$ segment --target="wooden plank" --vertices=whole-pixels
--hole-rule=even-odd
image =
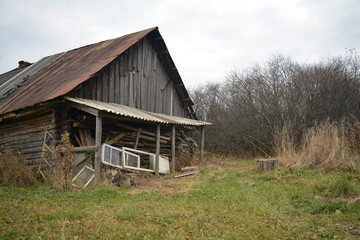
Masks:
[[[154,142],[156,142],[156,135],[155,137],[151,137],[143,135],[139,135],[139,138],[148,140]],[[161,139],[160,139],[160,143],[166,144],[169,142]],[[132,134],[131,134],[131,135],[135,136]]]
[[[79,134],[82,146],[86,146],[89,144],[87,144],[85,132],[83,128],[79,128],[78,131],[79,129]]]
[[[74,134],[75,139],[80,147],[83,147],[84,146],[81,141],[77,134]]]
[[[87,145],[90,146],[94,145],[95,143],[91,135],[90,129],[89,128],[85,128],[84,131]]]
[[[93,115],[96,116],[97,116],[98,112],[99,111],[95,109],[90,107],[86,106],[76,103],[72,102],[71,104],[70,102],[70,106],[83,111]]]
[[[159,167],[160,151],[160,124],[158,124],[156,130],[156,150],[155,167],[155,175],[158,176],[159,176]]]
[[[98,148],[95,155],[95,180],[98,182],[100,182],[100,173],[101,167],[100,169],[101,159],[101,147],[102,129],[102,117],[98,115],[96,118],[95,139],[95,144]]]
[[[193,171],[195,172],[190,172],[182,174],[172,176],[168,176],[164,177],[166,179],[177,178],[189,176],[199,173],[199,171]]]
[[[127,135],[125,134],[127,133],[123,132],[119,134],[110,140],[105,143],[111,145],[119,140],[125,136]]]
[[[116,123],[115,125],[127,129],[137,132],[138,129],[134,127],[131,127],[131,126],[118,122],[120,123]],[[141,132],[142,134],[151,136],[156,137],[156,134],[150,132],[145,130],[141,129]],[[160,139],[167,141],[170,141],[170,138],[169,137],[161,136],[160,135]]]
[[[114,103],[118,103],[119,105],[120,101],[120,77],[119,64],[120,66],[119,60],[116,60],[115,69],[115,87],[114,85],[115,96]]]
[[[84,147],[76,147],[74,148],[74,152],[78,153],[81,152],[95,152],[98,148],[98,146],[86,146]]]
[[[96,86],[97,85],[96,99],[94,100],[101,101],[102,101],[102,72],[98,73],[96,80],[97,82]]]
[[[105,68],[103,72],[102,83],[102,101],[104,102],[108,102],[109,93],[109,89],[108,82],[109,84],[108,75],[109,75],[108,72],[109,72],[108,68]]]
[[[96,100],[97,94],[97,77],[95,76],[96,77],[92,77],[91,80],[91,99]]]
[[[112,103],[114,102],[115,94],[115,73],[114,64],[112,64],[110,65],[109,80],[109,97],[108,101]]]
[[[138,144],[141,131],[141,128],[139,128],[137,132],[136,138],[134,146],[134,149],[137,149]]]
[[[200,160],[203,159],[204,151],[204,126],[201,126],[201,132],[200,147]]]
[[[175,163],[176,159],[175,144],[176,131],[175,130],[175,125],[173,125],[172,128],[171,140],[172,144],[172,148],[171,149],[172,153],[171,164],[171,171],[172,173],[175,172]]]

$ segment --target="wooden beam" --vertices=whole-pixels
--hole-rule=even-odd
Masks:
[[[98,148],[95,154],[95,180],[98,182],[100,182],[100,173],[101,155],[101,148],[102,130],[102,117],[98,115],[96,118],[96,125],[95,144]]]
[[[98,150],[98,146],[86,146],[82,147],[75,147],[74,150],[75,153],[86,152],[94,152]]]
[[[204,126],[201,126],[201,132],[200,147],[200,160],[203,159],[204,151]]]
[[[172,151],[171,172],[173,173],[175,172],[175,168],[176,154],[175,149],[176,151],[175,146],[175,138],[176,136],[175,125],[173,125],[172,128],[171,141],[172,139]]]
[[[96,109],[86,106],[76,103],[71,103],[70,106],[83,111],[93,115],[96,116],[98,116],[99,111]]]
[[[141,131],[141,128],[139,128],[137,132],[136,138],[134,146],[134,149],[137,149],[137,146],[138,144]]]
[[[121,127],[137,132],[138,129],[122,123],[117,123],[114,125]],[[150,136],[156,137],[156,134],[152,133],[148,131],[144,130],[141,129],[141,134],[142,134]],[[167,141],[170,141],[170,138],[169,137],[161,136],[160,135],[160,139]]]
[[[125,136],[127,135],[125,134],[127,133],[123,132],[119,134],[113,138],[106,142],[106,144],[107,144],[111,145],[119,140]]]
[[[155,175],[158,176],[159,176],[159,167],[160,151],[160,124],[158,124],[156,130],[156,150],[155,167]]]

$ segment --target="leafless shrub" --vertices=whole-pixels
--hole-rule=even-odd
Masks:
[[[294,145],[298,146],[305,131],[328,119],[332,122],[339,122],[343,118],[351,115],[360,120],[359,108],[360,96],[360,62],[356,51],[349,51],[346,55],[324,60],[318,63],[306,64],[300,64],[287,57],[281,56],[274,56],[262,65],[258,64],[242,70],[235,70],[229,73],[224,82],[207,84],[192,91],[192,95],[195,105],[195,109],[199,114],[200,119],[214,123],[205,130],[206,141],[205,146],[206,150],[216,151],[233,152],[240,148],[245,153],[252,152],[256,155],[274,155],[277,150],[273,148],[275,139],[273,134],[276,129],[282,129],[285,123],[291,122]]]
[[[43,157],[47,158],[46,162],[50,163],[51,165],[46,177],[49,182],[63,189],[63,190],[72,189],[71,181],[73,176],[73,171],[74,171],[72,163],[73,163],[73,156],[74,146],[71,144],[68,133],[62,134],[62,138],[59,144],[55,146],[52,146],[48,149],[43,149]],[[48,153],[51,152],[51,154]]]
[[[0,153],[0,186],[14,186],[25,187],[33,185],[37,182],[32,173],[31,169],[26,166],[23,156],[20,153],[14,152],[11,150],[6,150]]]

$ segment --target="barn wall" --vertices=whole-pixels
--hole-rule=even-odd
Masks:
[[[49,111],[38,113],[35,115],[27,115],[29,116],[13,119],[5,120],[0,123],[0,150],[2,151],[7,149],[11,149],[18,152],[21,152],[24,156],[28,165],[33,165],[36,159],[41,159],[42,149],[45,130],[47,128],[49,132],[54,133],[55,131],[55,125],[53,120],[54,112],[51,110],[47,110]]]
[[[137,43],[120,56],[108,66],[103,69],[98,75],[85,82],[69,93],[70,96],[106,102],[111,102],[125,105],[148,111],[183,117],[188,117],[176,90],[173,86],[173,82],[169,80],[169,77],[158,57],[157,53],[147,38],[144,38]]]

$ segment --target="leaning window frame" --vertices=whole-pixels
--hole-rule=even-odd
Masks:
[[[140,165],[140,156],[136,155],[136,153],[146,154],[153,157],[155,160],[155,154],[143,151],[130,148],[126,147],[118,148],[105,143],[103,145],[102,143],[101,156],[101,162],[104,164],[108,165],[122,169],[126,169],[142,171],[149,172],[155,172],[155,170],[153,169],[141,168]],[[133,156],[139,157],[138,164],[139,167],[134,167],[125,165],[125,153],[126,153]],[[114,149],[121,152],[121,157],[120,161],[119,161],[121,165],[115,165],[111,163],[112,153],[113,149]],[[105,161],[105,149],[106,147],[110,148],[109,162]]]

